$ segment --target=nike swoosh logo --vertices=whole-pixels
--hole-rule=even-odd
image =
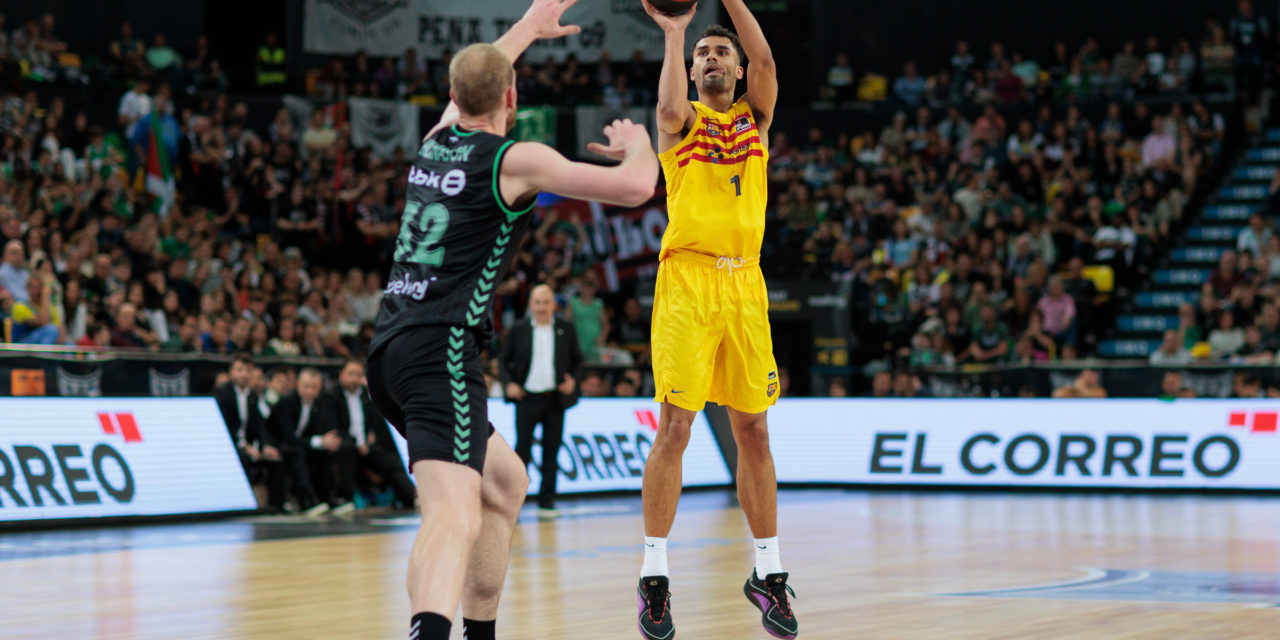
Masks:
[[[685,392],[683,391],[679,391],[673,390],[669,393],[676,394],[681,394]]]
[[[767,546],[756,545],[756,548],[762,550],[767,549]]]
[[[649,548],[655,548],[655,545],[651,544],[646,544],[645,546]]]

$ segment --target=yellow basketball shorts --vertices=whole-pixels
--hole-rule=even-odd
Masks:
[[[720,258],[692,252],[674,251],[661,262],[656,283],[652,321],[651,353],[656,388],[655,401],[665,401],[686,410],[701,411],[709,400],[746,413],[762,413],[776,402],[779,390],[778,372],[772,350],[766,286],[757,259]]]

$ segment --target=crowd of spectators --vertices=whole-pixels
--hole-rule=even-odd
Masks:
[[[105,54],[113,77],[124,78],[114,122],[100,122],[29,89],[35,68],[62,74],[73,61],[48,16],[0,44],[1,65],[20,59],[23,82],[0,83],[0,310],[14,342],[203,353],[360,358],[368,344],[404,202],[406,157],[381,158],[354,146],[336,101],[352,95],[415,99],[447,96],[447,61],[420,61],[411,50],[396,58],[332,60],[309,83],[320,106],[304,122],[282,107],[266,127],[251,125],[248,106],[229,97],[226,76],[203,36],[194,52],[177,53],[156,33],[145,43],[126,23]],[[769,219],[762,262],[770,275],[830,283],[853,300],[855,364],[878,363],[896,368],[1071,358],[1092,353],[1111,312],[1088,267],[1109,266],[1119,289],[1132,288],[1144,274],[1148,258],[1168,245],[1201,181],[1220,159],[1227,126],[1219,109],[1193,95],[1160,105],[1128,101],[1129,93],[1059,92],[1052,64],[1046,85],[1024,83],[1016,100],[989,99],[953,88],[972,84],[984,69],[1015,69],[1027,62],[996,47],[981,65],[962,43],[956,50],[967,76],[953,71],[948,91],[910,70],[901,85],[904,109],[881,131],[811,132],[801,141],[777,132],[771,146]],[[583,378],[583,395],[649,395],[647,315],[635,294],[600,292],[583,221],[543,208],[497,298],[498,330],[524,315],[527,292],[539,282],[552,284],[564,315],[574,322],[587,361],[610,366]],[[517,66],[522,101],[650,105],[654,71],[638,56],[627,62],[567,60]],[[142,188],[141,173],[154,144],[173,162],[179,197],[171,203]],[[282,61],[273,35],[260,47],[258,85],[272,85]],[[1090,39],[1067,61],[1088,71],[1110,64]],[[1153,48],[1179,71],[1185,47],[1165,53]],[[1096,110],[1076,103],[1093,96],[1114,99]],[[908,374],[889,388],[918,388],[919,380]]]
[[[1000,40],[990,42],[984,59],[965,39],[956,43],[952,56],[926,76],[914,60],[906,60],[896,78],[877,70],[856,74],[847,54],[837,54],[818,97],[829,103],[892,101],[911,109],[923,105],[938,108],[961,103],[993,103],[1006,105],[1052,101],[1131,100],[1154,96],[1184,96],[1195,93],[1218,92],[1234,95],[1238,90],[1253,100],[1264,83],[1276,37],[1267,18],[1256,13],[1251,0],[1239,0],[1236,14],[1224,22],[1216,14],[1208,14],[1196,42],[1186,36],[1163,42],[1154,34],[1142,40],[1126,40],[1117,51],[1105,52],[1096,39],[1089,36],[1074,52],[1064,40],[1055,42],[1047,57],[1037,61],[1029,52],[1008,49]]]

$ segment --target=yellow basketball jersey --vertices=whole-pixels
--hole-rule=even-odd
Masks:
[[[662,240],[660,259],[665,259],[672,250],[688,250],[715,256],[750,258],[759,255],[765,227],[768,152],[762,143],[753,113],[746,100],[739,100],[728,113],[720,113],[699,102],[693,102],[697,117],[688,135],[679,143],[659,156],[667,183],[669,224]]]

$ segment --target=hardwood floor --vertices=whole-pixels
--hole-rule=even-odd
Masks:
[[[1280,504],[1276,498],[867,493],[830,491],[786,491],[780,505],[782,557],[799,597],[794,601],[803,639],[885,638],[1275,638],[1280,636]],[[412,519],[374,519],[350,524],[256,521],[0,535],[0,638],[402,638],[410,615],[403,586],[407,552],[413,538]],[[575,515],[541,523],[531,514],[520,523],[498,627],[500,638],[512,640],[636,638],[634,589],[640,560],[638,498],[566,504]],[[721,493],[687,496],[671,537],[673,611],[680,639],[768,638],[740,589],[753,561],[749,533],[741,513]]]

